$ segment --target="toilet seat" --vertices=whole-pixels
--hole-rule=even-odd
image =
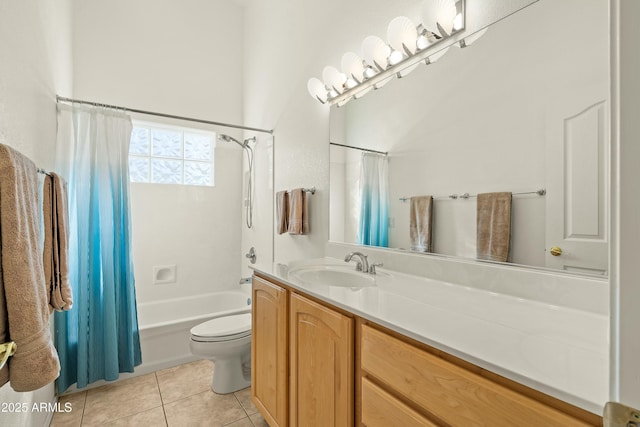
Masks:
[[[213,342],[228,341],[243,338],[251,335],[251,313],[244,313],[244,314],[225,316],[213,319],[195,326],[190,330],[191,338],[196,341],[205,342]]]

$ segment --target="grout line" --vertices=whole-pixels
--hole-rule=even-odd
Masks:
[[[82,408],[82,413],[80,418],[81,420],[80,426],[82,427],[82,426],[84,422],[84,414],[87,402],[87,392],[86,390],[82,392],[84,393],[84,398]]]
[[[160,395],[162,405],[161,405],[163,413],[164,419],[165,419],[165,423],[167,426],[169,425],[165,409],[164,399],[163,401],[161,390],[160,391],[158,376],[157,371],[154,372],[156,378],[156,382],[158,386],[158,390]]]

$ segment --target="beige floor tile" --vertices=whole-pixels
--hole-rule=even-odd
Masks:
[[[214,394],[211,390],[170,403],[164,406],[168,427],[198,426],[221,426],[246,418],[246,414],[239,402],[233,394],[220,395]]]
[[[165,370],[156,372],[161,395],[164,404],[170,403],[202,392],[210,390],[214,366],[212,361],[208,360],[201,360]]]
[[[255,427],[269,427],[269,426],[266,421],[260,413],[255,413],[257,414],[250,415],[250,419]]]
[[[258,410],[253,403],[251,397],[251,387],[249,387],[234,393],[249,416],[250,415],[258,412]]]
[[[142,412],[162,405],[155,373],[153,373],[118,382],[87,391],[87,394],[83,418],[83,426],[100,424]]]
[[[157,376],[161,376],[170,373],[172,373],[180,369],[183,369],[184,367],[201,364],[207,362],[212,364],[213,362],[211,360],[207,359],[202,359],[192,362],[186,363],[157,371],[155,372]]]
[[[166,422],[163,407],[158,407],[126,417],[104,424],[102,426],[115,427],[166,427]]]
[[[86,396],[86,391],[67,395],[59,397],[59,402],[61,410],[66,412],[56,412],[53,417],[50,426],[57,427],[71,427],[75,426],[78,427],[81,425]]]
[[[252,421],[247,417],[240,420],[233,422],[229,424],[225,424],[225,427],[254,427]]]

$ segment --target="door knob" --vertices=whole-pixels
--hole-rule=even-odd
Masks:
[[[560,247],[554,246],[550,248],[550,252],[552,256],[559,256],[562,254],[562,250]]]

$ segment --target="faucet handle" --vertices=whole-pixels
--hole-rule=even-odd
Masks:
[[[383,265],[383,263],[379,262],[381,263],[373,263],[369,266],[369,270],[368,273],[371,274],[376,274],[376,267],[382,267]]]

